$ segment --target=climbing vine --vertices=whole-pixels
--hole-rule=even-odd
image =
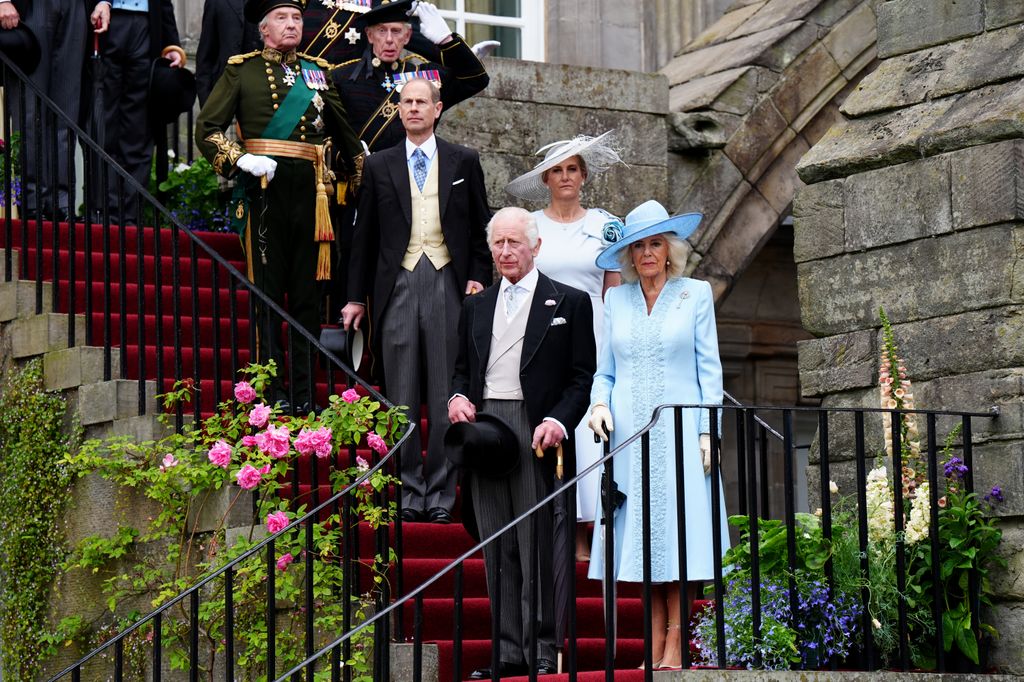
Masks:
[[[0,663],[5,680],[36,680],[49,645],[43,636],[47,629],[47,613],[52,586],[66,554],[62,531],[65,507],[69,498],[71,474],[67,459],[78,439],[78,428],[65,429],[66,401],[60,394],[43,390],[41,361],[36,360],[9,374],[0,387],[0,645]]]

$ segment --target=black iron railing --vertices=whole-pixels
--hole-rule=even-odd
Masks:
[[[831,543],[837,506],[851,504],[861,582],[857,622],[848,624],[856,633],[856,642],[845,655],[792,663],[793,668],[873,670],[883,667],[911,670],[906,579],[904,525],[899,503],[895,503],[890,525],[897,556],[896,646],[884,661],[879,655],[869,606],[869,510],[865,492],[871,460],[882,457],[889,468],[889,485],[899,500],[903,467],[900,424],[904,415],[915,415],[925,419],[925,445],[920,454],[930,485],[930,523],[927,542],[933,556],[940,556],[939,517],[941,470],[938,421],[959,424],[960,435],[954,451],[971,473],[974,469],[972,419],[992,420],[999,412],[948,411],[663,405],[656,408],[650,422],[593,465],[558,488],[506,526],[454,558],[449,565],[364,622],[327,643],[319,652],[276,676],[277,682],[315,673],[326,659],[364,629],[383,623],[412,604],[413,681],[422,679],[424,593],[447,577],[454,575],[452,680],[465,679],[464,564],[487,546],[507,541],[520,523],[536,523],[536,514],[550,511],[557,499],[568,504],[579,481],[599,468],[610,470],[613,459],[639,445],[644,468],[642,490],[644,579],[639,588],[644,617],[642,657],[616,656],[616,602],[606,599],[603,667],[607,681],[614,680],[615,669],[645,664],[645,680],[652,680],[651,584],[650,447],[652,430],[667,418],[672,429],[675,472],[654,472],[675,477],[678,491],[685,491],[683,438],[683,412],[697,408],[711,411],[711,506],[714,556],[720,556],[726,543],[738,544],[720,533],[718,488],[723,466],[732,465],[746,472],[745,484],[730,513],[749,517],[745,542],[750,548],[749,576],[751,624],[754,641],[764,642],[761,619],[763,602],[761,524],[781,522],[784,528],[790,613],[797,613],[799,596],[796,567],[801,560],[797,543],[802,527],[796,506],[794,416],[813,417],[817,423],[816,456],[819,475],[812,485],[820,496],[820,531],[825,544]],[[731,667],[726,634],[727,570],[717,561],[713,580],[705,582],[705,612],[713,622],[712,652],[700,661],[691,657],[692,620],[699,615],[680,589],[682,667]],[[928,602],[935,629],[925,642],[914,642],[939,672],[948,669],[942,630],[943,596],[935,589]],[[784,514],[780,521],[761,516],[764,480],[780,475],[786,480]],[[564,649],[565,672],[574,680],[579,673],[575,609],[570,607]],[[773,421],[779,423],[785,447],[780,462],[763,457],[764,447],[742,447],[742,443],[767,442]],[[491,598],[491,667],[496,671],[499,658],[497,627],[503,607],[499,593]],[[686,583],[685,496],[677,500],[681,580]],[[605,584],[612,585],[615,545],[614,523],[605,525]],[[883,412],[891,416],[892,457],[885,457],[877,421]],[[838,497],[829,494],[831,482],[841,469],[855,489]],[[836,587],[835,567],[831,555],[820,567],[820,578],[831,592]],[[972,578],[969,590],[976,633],[980,599],[978,580]],[[613,477],[608,474],[602,492],[605,508],[613,508]],[[736,462],[722,461],[724,441],[736,446]],[[928,566],[932,583],[938,585],[941,559]],[[718,436],[718,425],[734,421],[737,427]],[[531,680],[536,677],[536,650],[528,664]],[[961,481],[967,492],[973,492],[973,473]],[[758,668],[763,661],[757,653],[748,664]],[[375,650],[374,656],[390,657],[389,649]],[[528,548],[533,554],[551,549],[546,546]],[[569,542],[567,560],[572,560],[573,548]],[[536,621],[536,602],[530,621]],[[619,631],[620,642],[629,638]]]
[[[238,370],[257,358],[257,325],[270,330],[272,323],[282,330],[285,363],[277,369],[286,378],[296,376],[290,359],[303,347],[309,360],[306,386],[287,381],[288,401],[295,406],[295,393],[303,388],[323,406],[327,397],[357,384],[387,409],[394,406],[359,376],[257,287],[208,241],[179,222],[146,188],[139,185],[75,121],[71,120],[15,66],[0,53],[0,86],[3,130],[23,133],[18,168],[7,153],[0,162],[3,175],[0,217],[5,282],[17,278],[34,282],[34,312],[54,311],[68,314],[67,348],[84,345],[102,348],[102,381],[125,377],[138,383],[138,415],[152,409],[153,380],[159,393],[189,379],[197,397],[187,415],[179,402],[174,421],[179,431],[188,416],[197,422],[230,396]],[[152,671],[159,678],[162,661],[161,635],[169,608],[187,606],[191,640],[190,665],[198,661],[199,606],[207,589],[216,584],[226,600],[228,652],[235,648],[231,633],[233,579],[243,562],[263,553],[273,568],[275,536],[269,538],[125,629],[58,675],[78,679],[85,663],[112,652],[116,679],[122,678],[125,639],[143,627],[152,627]],[[351,492],[381,467],[400,476],[393,454],[416,425],[412,424],[384,457],[375,454],[372,469],[338,493],[321,502],[316,458],[309,457],[309,472],[293,468],[289,483],[291,504],[313,506],[282,533],[305,532],[307,548],[318,513],[329,513],[348,523],[357,516]],[[359,583],[360,557],[388,556],[400,533],[400,519],[394,532],[385,525],[375,533],[373,547],[359,547],[358,532],[346,532],[343,544],[328,560],[341,563],[346,571],[346,601],[374,587]],[[378,493],[377,504],[386,506],[394,501],[401,516],[400,498],[390,487]],[[268,572],[267,615],[273,615],[276,606],[272,570]],[[267,654],[273,671],[274,620],[267,618]],[[183,136],[173,130],[157,134],[165,149]],[[57,168],[67,170],[68,196],[60,197]],[[378,604],[388,603],[387,580],[382,589],[373,589]],[[300,496],[300,480],[311,482],[311,497]],[[314,652],[312,627],[307,624],[307,653]],[[67,145],[57,144],[59,128],[69,132]],[[78,186],[85,189],[81,211],[75,199]],[[352,623],[353,614],[346,605],[344,627]],[[30,202],[23,200],[30,185],[37,189]],[[357,458],[354,444],[348,450],[349,465]],[[133,225],[111,219],[133,215]],[[375,637],[390,638],[387,628],[380,628]],[[315,553],[308,551],[307,570],[311,570]],[[110,181],[117,185],[111,202],[108,190]],[[20,220],[14,217],[14,204],[19,202]],[[305,605],[311,607],[311,579]],[[78,325],[76,315],[84,316],[85,329]],[[79,146],[83,163],[75,164]]]

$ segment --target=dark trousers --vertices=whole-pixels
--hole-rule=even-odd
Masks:
[[[275,175],[266,190],[261,190],[259,180],[243,175],[243,179],[249,186],[250,216],[246,239],[247,258],[251,264],[254,283],[274,302],[283,308],[315,337],[319,330],[319,292],[315,277],[318,245],[314,240],[315,210],[315,184],[312,164],[306,160],[275,157],[278,163]],[[273,358],[277,365],[277,377],[273,386],[275,400],[289,399],[296,407],[312,400],[310,346],[304,337],[286,327],[282,338],[282,319],[263,305],[256,305],[259,358],[261,363]],[[290,377],[285,362],[287,349],[292,364]],[[285,388],[287,383],[292,395]]]
[[[448,424],[447,407],[451,376],[457,351],[458,318],[461,308],[461,299],[453,270],[450,264],[437,271],[425,255],[421,256],[413,272],[400,269],[391,297],[381,317],[380,337],[387,395],[397,404],[408,406],[408,418],[419,426],[421,398],[425,393],[428,410],[429,435],[426,458],[422,457],[421,430],[417,427],[402,447],[401,456],[402,507],[422,511],[440,508],[450,511],[454,505],[457,476],[457,470],[444,454],[443,437]]]
[[[147,92],[152,61],[150,55],[149,19],[147,13],[112,10],[110,27],[106,36],[101,39],[103,66],[102,86],[104,107],[102,112],[92,112],[103,117],[95,123],[102,128],[103,149],[144,188],[148,187],[153,151],[153,140],[147,106]],[[139,221],[138,194],[126,184],[122,186],[120,174],[109,172],[106,198],[111,216],[116,221]],[[98,174],[97,180],[93,194],[96,208],[101,208],[103,199]],[[166,158],[157,162],[166,163]]]
[[[66,124],[54,118],[44,127],[42,119],[37,123],[35,119],[44,111],[38,104],[37,96],[31,90],[25,91],[25,128],[20,128],[21,88],[16,86],[9,89],[7,101],[11,104],[14,125],[21,133],[21,158],[26,179],[22,200],[22,209],[30,215],[39,207],[48,215],[51,211],[73,215],[76,211],[74,192],[74,138]],[[79,123],[82,74],[88,23],[86,7],[81,0],[33,0],[22,20],[34,33],[40,45],[41,59],[35,71],[29,75],[30,80],[65,113],[72,122]]]
[[[492,609],[500,592],[501,610],[499,639],[500,661],[513,664],[530,662],[529,631],[532,613],[537,625],[537,657],[555,660],[552,548],[552,514],[549,507],[536,512],[536,535],[529,520],[522,522],[512,531],[506,532],[498,546],[497,540],[484,548],[487,587]],[[484,400],[483,410],[506,420],[516,432],[520,445],[520,466],[506,478],[494,479],[473,474],[470,481],[474,512],[482,541],[552,492],[552,482],[530,447],[532,436],[523,402],[511,400]],[[536,590],[531,589],[531,559],[535,543],[539,543]],[[498,579],[498,565],[501,569],[500,585]]]

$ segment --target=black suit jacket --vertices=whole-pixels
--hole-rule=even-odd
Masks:
[[[409,172],[404,143],[366,157],[353,237],[348,280],[348,300],[362,303],[372,293],[373,321],[377,324],[389,300],[410,239],[412,213]],[[437,138],[437,153],[433,162],[438,164],[438,198],[442,229],[461,294],[470,279],[486,285],[492,281],[491,264],[485,229],[490,216],[478,152]]]
[[[583,292],[538,273],[538,282],[529,311],[520,364],[520,380],[531,431],[547,416],[556,419],[564,425],[571,437],[563,443],[565,473],[571,477],[575,471],[575,444],[572,438],[573,431],[589,406],[590,391],[596,367],[596,354],[590,297]],[[491,347],[493,322],[500,286],[493,285],[480,294],[464,300],[459,326],[459,349],[452,381],[452,393],[464,394],[479,410],[482,406],[485,375]],[[556,459],[548,455],[543,462],[553,473]],[[557,318],[565,322],[553,324]]]
[[[234,55],[260,49],[262,45],[259,36],[257,25],[244,20],[243,12],[244,0],[205,0],[201,33],[196,55],[196,86],[200,105],[204,104],[214,85],[224,69],[228,58]]]

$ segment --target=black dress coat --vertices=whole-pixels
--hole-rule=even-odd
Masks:
[[[196,55],[196,82],[198,99],[202,107],[226,65],[229,57],[261,49],[262,45],[256,24],[245,21],[243,14],[244,0],[205,0],[201,33]]]
[[[589,294],[539,274],[538,281],[529,312],[520,363],[520,381],[530,428],[535,429],[547,416],[556,419],[569,431],[570,437],[589,406],[590,392],[596,365],[596,351]],[[464,394],[479,410],[482,406],[485,375],[491,348],[492,329],[499,287],[494,285],[464,301],[459,326],[459,349],[453,374],[451,394]],[[571,437],[563,442],[564,472],[575,472],[575,443]],[[543,461],[553,477],[556,459],[548,455]],[[559,317],[564,323],[551,324]]]
[[[349,263],[348,300],[362,303],[372,294],[372,322],[377,326],[390,298],[411,234],[412,206],[408,166],[404,142],[366,158]],[[476,151],[435,137],[437,148],[439,207],[443,235],[461,294],[470,279],[487,285],[492,279],[491,263],[485,230],[490,217],[482,168]]]

